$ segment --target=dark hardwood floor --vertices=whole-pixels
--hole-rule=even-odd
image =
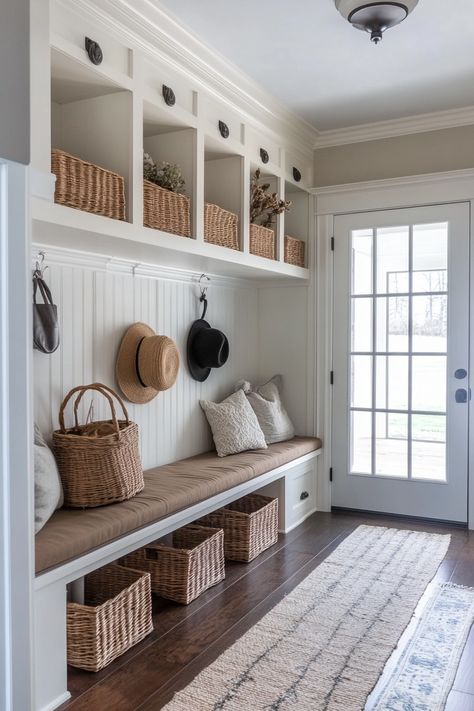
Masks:
[[[349,534],[361,523],[446,533],[452,536],[450,548],[435,578],[474,587],[474,533],[463,528],[377,515],[365,515],[346,512],[316,513],[287,535],[281,535],[277,544],[249,564],[227,564],[226,579],[186,607],[154,599],[154,631],[148,638],[99,673],[95,674],[70,669],[69,686],[73,698],[60,708],[72,711],[158,711],[171,699],[173,693],[191,681],[198,672],[210,663],[267,612],[307,575]],[[454,684],[445,711],[474,711],[474,627],[468,639]]]

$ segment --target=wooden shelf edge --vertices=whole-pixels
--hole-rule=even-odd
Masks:
[[[109,255],[114,258],[133,259],[140,262],[197,271],[203,271],[242,278],[267,280],[274,279],[284,279],[305,283],[310,279],[308,269],[232,250],[212,244],[178,236],[85,212],[46,201],[40,198],[32,198],[32,218],[35,225],[33,240],[44,244]]]

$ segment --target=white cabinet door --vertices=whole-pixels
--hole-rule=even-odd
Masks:
[[[468,427],[468,400],[470,396],[468,372],[469,340],[469,204],[460,203],[445,205],[340,216],[335,219],[334,292],[333,476],[332,501],[334,506],[464,522],[467,518]]]

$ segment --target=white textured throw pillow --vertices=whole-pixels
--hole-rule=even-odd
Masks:
[[[35,501],[35,534],[39,532],[52,515],[56,509],[63,505],[63,493],[62,486],[56,462],[53,453],[47,445],[37,425],[35,423],[34,454]]]
[[[280,375],[276,375],[265,384],[252,388],[251,384],[246,381],[242,381],[236,385],[236,389],[245,392],[247,398],[257,417],[260,426],[265,436],[265,440],[267,444],[285,441],[294,437],[295,433],[294,427],[282,403],[280,393],[282,383],[282,379]]]
[[[259,425],[257,418],[244,393],[240,390],[236,392],[220,403],[216,403],[209,401],[200,401],[201,406],[205,413],[212,431],[214,441],[218,456],[222,457],[252,449],[263,449],[267,447],[264,435]]]

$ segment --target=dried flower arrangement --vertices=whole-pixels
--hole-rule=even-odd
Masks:
[[[250,219],[251,223],[259,224],[268,228],[274,223],[274,216],[289,210],[291,206],[291,201],[284,200],[280,199],[276,192],[269,193],[270,183],[259,185],[260,174],[260,170],[257,169],[251,179],[250,200]]]
[[[180,169],[178,165],[164,161],[157,165],[149,154],[144,151],[143,168],[143,175],[145,179],[163,188],[176,193],[180,193],[184,192],[185,182]]]

